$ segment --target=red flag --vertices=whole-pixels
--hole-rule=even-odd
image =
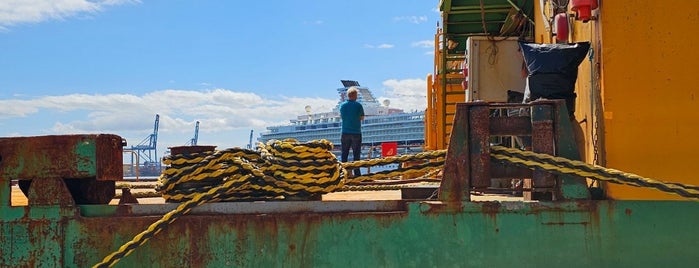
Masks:
[[[386,142],[381,144],[382,153],[382,157],[391,156],[393,156],[397,155],[397,142]]]

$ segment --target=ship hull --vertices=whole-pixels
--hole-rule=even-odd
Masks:
[[[203,205],[177,220],[130,255],[120,259],[116,267],[139,267],[144,265],[156,267],[475,267],[547,267],[563,265],[567,267],[691,267],[699,261],[696,251],[699,245],[695,232],[683,232],[677,230],[693,230],[699,220],[699,203],[676,201],[587,201],[565,202],[473,202],[445,203],[437,201],[352,201],[334,202],[295,202],[216,203]],[[175,208],[175,204],[163,205],[84,205],[73,207],[3,207],[1,225],[3,242],[0,246],[0,267],[86,267],[97,263],[167,212]]]

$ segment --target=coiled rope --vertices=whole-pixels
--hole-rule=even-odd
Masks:
[[[247,188],[240,188],[229,194],[223,195],[212,201],[253,200],[275,199],[293,197],[306,197],[331,192],[343,186],[347,172],[331,152],[332,144],[326,140],[318,140],[302,143],[291,140],[285,141],[273,140],[265,144],[258,144],[259,152],[247,149],[237,148],[187,155],[177,155],[164,158],[163,163],[169,166],[160,177],[160,185],[157,189],[168,202],[181,202],[192,199],[197,195],[221,184],[226,180],[246,175],[251,175],[248,180]]]

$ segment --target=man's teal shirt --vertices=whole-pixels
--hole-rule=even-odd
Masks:
[[[340,109],[341,116],[342,120],[342,134],[361,134],[361,122],[360,118],[365,115],[364,114],[363,106],[355,100],[348,100],[341,104]]]

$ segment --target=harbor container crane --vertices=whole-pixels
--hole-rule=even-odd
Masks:
[[[247,149],[252,149],[252,145],[253,135],[254,130],[251,130],[250,133],[249,139],[249,143],[247,145]]]
[[[190,146],[196,146],[198,141],[198,137],[199,127],[200,122],[198,121],[196,121],[195,128],[194,137],[185,145]]]
[[[161,170],[161,163],[158,158],[157,151],[157,139],[159,123],[159,114],[156,114],[153,132],[138,144],[131,147],[130,150],[134,152],[138,155],[138,159],[136,163],[139,167],[141,175],[158,175]],[[133,162],[133,154],[132,156],[132,164]],[[142,166],[139,162],[143,162]]]

